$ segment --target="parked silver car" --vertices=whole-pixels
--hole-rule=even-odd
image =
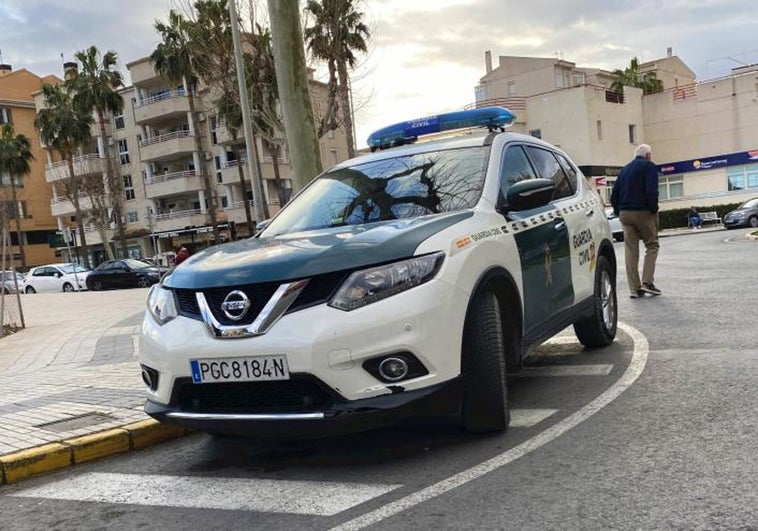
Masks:
[[[612,209],[606,210],[606,216],[609,222],[612,234],[614,240],[620,242],[624,241],[624,237],[623,228],[621,224],[620,219],[614,214]]]
[[[20,273],[11,271],[2,271],[0,275],[0,284],[2,287],[2,292],[6,294],[15,293],[18,285],[18,290],[23,290],[24,275]],[[15,275],[16,279],[14,282],[14,276]]]
[[[724,217],[723,222],[724,226],[728,229],[740,227],[747,227],[758,228],[758,198],[754,198],[744,203],[734,210],[730,212]]]

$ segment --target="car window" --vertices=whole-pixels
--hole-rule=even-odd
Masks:
[[[527,146],[526,149],[535,165],[537,174],[541,178],[551,179],[555,184],[555,191],[553,196],[553,200],[559,199],[573,195],[574,191],[556,156],[550,151],[532,146]]]
[[[32,272],[32,276],[36,277],[40,277],[45,275],[45,268],[43,267],[39,268],[35,268]]]
[[[748,201],[742,204],[739,208],[749,208],[758,207],[758,198],[756,198]]]
[[[139,260],[133,259],[126,259],[121,262],[121,268],[126,269],[143,269],[152,267],[151,265]]]
[[[576,191],[578,187],[577,182],[577,171],[570,161],[562,155],[558,153],[555,153],[556,158],[557,157],[562,168],[567,177],[570,184],[573,190]]]
[[[336,169],[321,176],[296,197],[261,233],[263,237],[308,230],[389,220],[413,218],[430,214],[458,211],[474,207],[481,196],[490,147],[479,146],[471,148],[452,149],[399,156]]]
[[[500,177],[500,202],[504,203],[506,198],[508,189],[514,184],[522,180],[535,178],[535,174],[533,169],[521,146],[511,146],[506,150],[502,163]]]
[[[73,272],[82,273],[86,272],[89,270],[78,264],[67,264],[58,268],[64,273],[75,273]]]

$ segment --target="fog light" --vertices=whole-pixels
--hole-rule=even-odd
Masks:
[[[145,384],[149,387],[152,387],[151,375],[150,374],[147,370],[143,369],[141,372],[142,379]]]
[[[159,379],[159,374],[156,370],[144,365],[141,365],[141,376],[143,381],[148,388],[153,391],[157,391]]]
[[[396,381],[404,379],[408,374],[409,369],[408,364],[404,359],[397,357],[391,357],[383,360],[379,365],[379,372],[383,378],[389,381]]]

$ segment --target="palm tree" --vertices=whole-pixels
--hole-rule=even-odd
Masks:
[[[42,142],[50,149],[57,151],[67,164],[69,177],[63,184],[65,196],[71,201],[75,211],[77,228],[79,233],[83,259],[85,267],[90,267],[89,256],[83,222],[83,214],[79,199],[83,189],[81,178],[75,174],[73,164],[74,157],[77,150],[91,138],[90,130],[93,120],[91,112],[75,105],[72,96],[58,86],[45,84],[42,89],[45,105],[37,114],[34,123],[40,134]]]
[[[317,58],[327,62],[330,74],[329,87],[333,86],[335,69],[338,77],[337,89],[339,93],[339,105],[347,139],[348,156],[352,158],[355,153],[355,144],[353,133],[352,107],[350,103],[350,86],[348,69],[354,69],[356,62],[355,52],[367,52],[366,40],[370,37],[370,31],[362,21],[363,14],[355,9],[354,0],[308,0],[306,9],[311,12],[314,17],[313,25],[305,29],[305,36],[311,53]]]
[[[623,93],[623,86],[630,86],[642,89],[644,95],[655,93],[663,90],[663,85],[661,80],[659,80],[654,72],[641,72],[638,57],[633,57],[630,62],[630,66],[623,70],[617,69],[612,72],[614,79],[610,89],[618,93]]]
[[[31,162],[34,158],[31,151],[31,143],[28,137],[22,134],[15,135],[13,124],[5,124],[0,127],[0,176],[4,173],[9,176],[13,205],[17,204],[17,180],[31,172]],[[21,231],[21,212],[16,212],[16,230],[22,269],[26,270],[26,260]]]
[[[162,40],[150,56],[157,72],[172,82],[177,83],[182,82],[187,95],[190,112],[191,127],[194,134],[195,149],[199,156],[203,154],[202,139],[197,124],[197,114],[193,92],[198,80],[193,55],[192,34],[192,23],[175,10],[170,10],[168,23],[156,21],[154,27],[161,36]],[[217,218],[216,197],[212,187],[210,175],[200,167],[195,170],[200,171],[202,175],[214,241],[219,244],[220,238]]]
[[[101,138],[100,155],[105,165],[108,186],[122,256],[127,256],[127,245],[122,214],[123,188],[123,181],[114,169],[113,158],[108,148],[105,118],[106,113],[117,115],[123,112],[123,98],[117,89],[124,85],[122,74],[116,69],[117,54],[110,50],[102,56],[96,46],[91,46],[86,50],[77,52],[75,56],[81,66],[81,70],[70,69],[67,73],[66,89],[73,94],[75,104],[89,110],[94,109],[97,119]],[[104,245],[109,255],[113,253],[105,240]],[[107,205],[106,216],[100,216],[107,219]]]

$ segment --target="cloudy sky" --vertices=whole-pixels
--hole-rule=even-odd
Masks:
[[[363,147],[370,131],[395,122],[460,108],[474,99],[474,88],[484,71],[484,51],[491,50],[496,65],[498,55],[560,57],[583,66],[611,69],[625,67],[634,55],[645,61],[665,56],[667,46],[695,71],[700,80],[726,75],[732,67],[758,62],[758,19],[753,0],[357,0],[373,35],[368,50],[354,75],[354,98],[358,146]],[[122,65],[150,53],[159,41],[152,24],[157,19],[165,19],[169,8],[179,0],[0,0],[0,46],[3,62],[43,75],[61,72],[61,53],[70,61],[75,52],[92,44],[118,52]],[[251,0],[240,0],[247,6]]]

